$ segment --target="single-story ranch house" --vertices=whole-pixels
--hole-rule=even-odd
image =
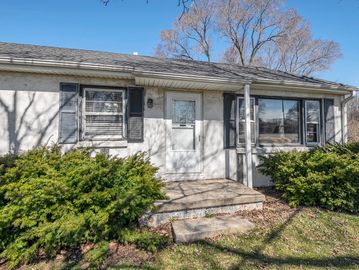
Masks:
[[[280,150],[304,150],[317,145],[346,141],[346,103],[352,96],[356,88],[333,82],[257,67],[245,67],[237,65],[179,60],[85,50],[5,43],[0,43],[0,154],[22,151],[43,144],[60,143],[65,150],[74,147],[89,147],[107,152],[111,155],[127,156],[145,150],[152,161],[159,169],[160,176],[167,181],[218,179],[234,179],[250,187],[270,185],[270,181],[256,170],[260,155],[267,154]]]

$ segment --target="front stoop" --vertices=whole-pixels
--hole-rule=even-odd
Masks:
[[[261,210],[266,197],[259,192],[245,186],[235,181],[224,179],[215,179],[211,180],[188,181],[174,182],[167,182],[165,190],[169,198],[166,200],[156,202],[157,210],[146,214],[140,219],[140,224],[151,227],[155,227],[173,220],[204,217],[209,215],[224,214],[231,214],[245,210]]]
[[[255,225],[247,220],[241,218],[237,216],[220,216],[222,217],[203,218],[183,220],[174,221],[172,224],[175,241],[176,243],[185,242],[190,242],[200,240],[207,238],[211,238],[219,235],[226,234],[243,233],[253,229]]]

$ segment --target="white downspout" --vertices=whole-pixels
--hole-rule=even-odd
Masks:
[[[350,100],[354,98],[355,94],[355,91],[352,91],[349,97],[345,98],[341,102],[341,128],[342,142],[343,144],[347,142],[347,114],[346,105]]]
[[[252,147],[251,132],[250,111],[250,84],[246,84],[244,87],[244,91],[245,113],[245,155],[246,163],[245,161],[246,167],[246,182],[248,187],[253,188],[252,169]]]

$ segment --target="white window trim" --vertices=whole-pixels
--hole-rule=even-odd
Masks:
[[[320,100],[312,99],[314,100],[307,99],[305,100],[304,101],[304,143],[309,146],[313,146],[320,145],[321,143],[322,138],[321,121],[323,117],[322,116],[322,107],[321,109],[322,104]],[[307,119],[307,102],[311,102],[314,101],[319,103],[319,121],[317,122],[308,122]],[[317,141],[315,142],[308,142],[307,135],[307,124],[309,123],[316,124],[318,125],[317,136]]]
[[[83,87],[82,89],[83,93],[81,111],[81,118],[82,122],[81,129],[81,137],[82,141],[119,141],[126,140],[126,132],[127,128],[126,119],[126,115],[127,101],[125,95],[127,90],[119,88],[104,88],[98,87],[92,86],[94,87],[88,86],[90,87]],[[107,135],[91,137],[85,136],[86,132],[86,115],[122,115],[123,122],[122,129],[122,136]],[[94,112],[90,113],[86,112],[86,91],[113,92],[122,92],[122,101],[123,107],[121,113],[101,112]]]
[[[239,102],[239,100],[243,100],[244,103],[244,97],[242,96],[237,96],[236,105],[236,118],[235,122],[236,126],[236,141],[237,147],[244,147],[245,143],[246,142],[239,142],[239,122],[244,123],[245,123],[245,119],[240,119]],[[251,135],[254,140],[252,143],[252,145],[256,145],[257,140],[257,136],[256,117],[256,106],[255,99],[256,98],[252,97],[250,99],[251,102],[250,103],[251,105],[253,100],[253,119],[254,120],[250,119],[251,127],[253,122],[254,128],[252,133],[251,131]]]

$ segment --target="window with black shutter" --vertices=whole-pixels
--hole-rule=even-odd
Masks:
[[[83,87],[83,93],[82,104],[83,108],[82,113],[82,140],[120,140],[125,138],[125,94],[126,88],[109,88]]]

